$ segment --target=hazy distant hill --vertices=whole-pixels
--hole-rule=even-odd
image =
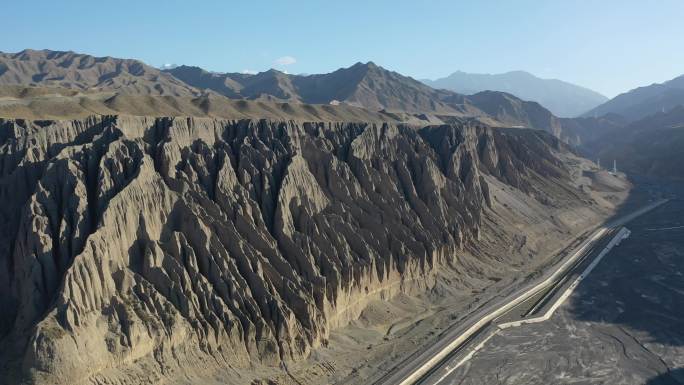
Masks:
[[[197,90],[168,74],[137,60],[106,57],[98,57],[70,52],[43,50],[27,50],[16,53],[0,53],[0,85],[10,85],[56,87],[84,90],[117,90],[133,94],[185,96],[192,96],[197,94]]]
[[[684,162],[684,106],[678,106],[664,113],[657,113],[635,122],[621,129],[618,136],[613,133],[607,134],[601,141],[602,147],[596,154],[604,159],[617,159],[618,168],[634,173],[645,175],[667,177],[680,179],[684,178],[684,172],[681,166]]]
[[[684,75],[666,82],[637,88],[628,92],[621,94],[607,102],[586,113],[585,116],[600,116],[609,113],[615,113],[623,116],[632,121],[640,119],[659,112],[665,112],[679,105],[684,105]]]
[[[560,122],[565,141],[579,148],[585,154],[593,155],[597,151],[599,151],[602,145],[601,140],[608,135],[615,135],[628,123],[622,116],[614,114],[609,114],[599,117],[561,118]]]
[[[523,71],[514,71],[501,74],[475,74],[458,71],[444,78],[433,80],[423,80],[423,82],[435,88],[442,88],[465,94],[472,94],[487,90],[508,92],[524,100],[536,101],[559,117],[574,117],[586,112],[608,100],[606,97],[592,90],[556,79],[542,79]]]
[[[585,124],[577,131],[582,133],[584,141],[582,149],[593,157],[599,157],[608,161],[616,158],[619,169],[636,174],[684,179],[681,165],[684,161],[684,103],[684,75],[666,82],[641,87],[622,94],[585,114],[590,121],[605,120],[617,122],[616,116],[621,116],[623,127],[606,125],[595,127]],[[566,132],[574,130],[571,125],[582,120],[576,119],[563,127],[568,127]]]

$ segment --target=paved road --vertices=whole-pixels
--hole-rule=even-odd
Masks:
[[[415,354],[400,364],[392,371],[380,379],[376,384],[389,385],[399,384],[404,385],[433,381],[440,378],[437,372],[446,366],[471,355],[470,347],[483,345],[483,341],[491,337],[497,319],[534,297],[540,295],[564,282],[565,275],[572,274],[591,252],[593,247],[603,240],[606,235],[610,234],[611,230],[622,225],[664,203],[666,201],[659,201],[648,205],[630,214],[615,220],[599,228],[589,236],[577,247],[575,252],[569,253],[564,261],[555,269],[549,270],[528,285],[503,298],[486,304],[469,316],[467,320],[449,329],[437,343],[420,352]]]
[[[561,278],[538,296],[534,296],[532,301],[525,301],[497,319],[484,334],[480,343],[472,347],[464,348],[462,354],[457,354],[452,358],[443,362],[438,368],[434,368],[429,375],[424,376],[419,380],[419,384],[432,385],[453,383],[456,370],[472,358],[474,354],[484,347],[485,343],[501,331],[506,329],[520,327],[524,325],[545,322],[549,320],[555,312],[569,297],[579,284],[593,269],[607,253],[629,234],[629,230],[623,228],[619,231],[613,230],[608,232],[600,239],[593,243]]]

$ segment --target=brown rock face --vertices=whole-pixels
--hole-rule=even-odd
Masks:
[[[428,286],[435,268],[458,258],[460,248],[479,237],[481,215],[492,204],[485,174],[543,200],[540,179],[570,191],[565,168],[555,155],[561,145],[547,134],[528,130],[495,130],[474,124],[415,127],[388,124],[316,123],[178,118],[138,118],[109,116],[70,121],[0,120],[0,307],[0,334],[24,347],[20,377],[45,382],[71,383],[94,378],[115,368],[135,366],[138,359],[152,356],[162,369],[171,361],[181,366],[199,357],[213,357],[226,365],[247,366],[251,360],[273,365],[306,357],[312,348],[324,343],[330,330],[356,318],[369,298],[387,298],[399,292]]]

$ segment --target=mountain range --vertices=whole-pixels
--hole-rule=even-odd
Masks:
[[[624,143],[638,131],[640,141],[660,140],[661,130],[653,138],[643,134],[643,130],[621,129],[638,120],[643,128],[653,114],[666,112],[684,103],[684,76],[663,83],[640,88],[618,96],[579,118],[560,118],[540,104],[503,91],[482,91],[467,95],[444,89],[435,89],[410,77],[383,68],[372,62],[360,63],[325,74],[295,75],[273,70],[253,74],[209,72],[198,67],[180,66],[160,70],[136,60],[89,56],[72,52],[24,50],[18,53],[0,53],[0,115],[33,119],[82,118],[94,114],[102,115],[123,114],[142,116],[187,116],[238,119],[253,118],[397,123],[426,124],[458,123],[470,119],[495,127],[523,127],[541,129],[577,147],[583,154],[595,158],[611,147],[614,154],[617,143]],[[563,82],[542,80],[520,71],[501,75],[473,76],[459,72],[446,79],[466,92],[498,84],[509,90],[546,90],[545,95],[570,100],[575,97],[595,103],[601,98],[584,89]],[[612,135],[623,135],[622,141],[610,142]],[[647,169],[639,166],[634,171]]]
[[[312,104],[333,104],[344,103],[373,110],[379,110],[417,112],[429,112],[445,114],[459,114],[467,112],[462,100],[450,92],[438,91],[410,78],[378,66],[372,62],[355,64],[348,68],[343,68],[327,74],[305,75],[297,75],[287,74],[273,69],[255,74],[222,73],[210,73],[198,67],[180,66],[165,72],[196,88],[209,89],[231,98],[262,99],[298,102]]]
[[[12,87],[25,86],[69,89],[81,91],[75,104],[69,104],[69,109],[75,111],[106,111],[118,97],[115,111],[151,114],[158,107],[165,111],[180,110],[180,113],[195,114],[189,104],[200,104],[212,93],[216,102],[220,95],[230,99],[242,99],[265,103],[292,103],[330,106],[333,110],[340,106],[353,107],[394,115],[396,121],[419,114],[422,120],[438,123],[466,117],[476,118],[492,126],[515,126],[539,128],[560,135],[557,120],[552,114],[537,103],[524,101],[510,94],[491,92],[484,92],[468,96],[445,90],[436,90],[414,79],[383,68],[373,63],[359,63],[327,74],[305,75],[293,75],[274,70],[254,74],[220,73],[209,72],[197,67],[180,66],[161,71],[132,59],[100,58],[70,52],[26,50],[15,54],[1,54],[0,59],[0,85]],[[38,101],[34,97],[30,103],[22,99],[12,106],[25,110],[36,104],[40,104],[39,112],[60,109],[54,103],[47,110],[44,97]],[[33,95],[38,91],[21,91]],[[60,104],[70,100],[59,99]],[[53,91],[60,95],[65,92]]]
[[[303,103],[318,104],[344,104],[376,110],[433,114],[438,120],[448,121],[450,116],[466,116],[477,117],[493,125],[530,127],[543,129],[561,137],[562,129],[556,117],[538,103],[524,100],[505,92],[482,91],[468,96],[447,90],[437,90],[414,79],[383,68],[372,62],[355,64],[348,68],[342,68],[328,74],[308,75],[292,75],[273,70],[250,75],[234,73],[212,73],[197,67],[180,66],[165,71],[197,89],[210,89],[231,98],[239,97],[260,100],[292,100]]]
[[[458,71],[446,77],[434,80],[421,80],[426,84],[434,88],[451,90],[460,93],[469,95],[488,90],[507,92],[525,100],[536,101],[552,112],[555,116],[569,118],[578,116],[590,110],[607,101],[608,98],[593,90],[556,79],[542,79],[524,71],[513,71],[500,74],[477,74]]]
[[[131,59],[121,59],[109,57],[97,57],[72,52],[44,50],[32,50],[28,49],[17,53],[0,53],[0,86],[13,85],[55,87],[71,89],[95,91],[100,90],[117,90],[131,94],[186,96],[196,95],[198,91],[174,77],[140,61]]]

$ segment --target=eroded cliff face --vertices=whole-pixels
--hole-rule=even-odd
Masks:
[[[246,367],[255,362],[273,366],[308,356],[312,348],[326,343],[329,332],[357,317],[367,301],[408,291],[428,289],[438,267],[456,262],[463,247],[479,241],[482,213],[493,208],[486,174],[548,205],[555,203],[543,186],[555,185],[554,197],[561,193],[581,202],[582,194],[570,185],[566,168],[555,154],[563,146],[548,134],[526,130],[495,130],[475,124],[415,127],[376,124],[310,123],[110,116],[71,121],[0,120],[0,231],[0,334],[22,348],[21,371],[12,378],[67,383],[91,380],[118,368],[138,365],[142,358],[153,359],[160,377],[169,366],[181,366],[209,357],[225,366]]]

